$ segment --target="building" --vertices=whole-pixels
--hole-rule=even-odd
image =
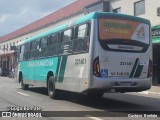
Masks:
[[[160,2],[157,0],[110,0],[110,11],[116,12],[117,13],[121,13],[125,14],[132,15],[148,19],[151,21],[152,26],[155,26],[160,25]]]
[[[15,46],[20,42],[26,39],[43,32],[47,30],[51,29],[62,24],[69,22],[78,18],[84,15],[94,11],[109,11],[109,4],[108,0],[78,0],[54,12],[47,16],[32,23],[4,36],[0,37],[0,67],[4,67],[10,70],[13,68],[14,64],[14,51],[10,50],[11,46]]]

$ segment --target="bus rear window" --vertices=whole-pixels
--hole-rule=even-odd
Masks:
[[[141,43],[149,44],[149,40],[150,34],[149,36],[150,29],[148,24],[140,23],[142,22],[137,22],[129,20],[121,19],[110,19],[103,18],[99,19],[99,39],[102,41],[120,40],[126,40],[127,42],[134,41],[143,42]]]

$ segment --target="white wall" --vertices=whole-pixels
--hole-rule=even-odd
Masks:
[[[146,14],[141,16],[142,17],[149,19],[151,22],[152,26],[159,25],[160,25],[160,16],[157,16],[157,8],[160,7],[160,0],[146,0]]]
[[[152,25],[152,26],[159,25],[160,25],[160,16],[157,16],[157,8],[160,7],[160,0],[145,0],[145,14],[143,15],[137,16],[140,17],[145,18],[150,20]],[[130,15],[134,15],[134,3],[138,1],[141,1],[139,0],[110,0],[110,10],[111,12],[113,8],[114,9],[121,7],[121,13],[127,14]]]

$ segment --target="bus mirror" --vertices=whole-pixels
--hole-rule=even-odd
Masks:
[[[16,52],[17,48],[16,46],[15,46],[11,46],[11,50],[15,50]]]

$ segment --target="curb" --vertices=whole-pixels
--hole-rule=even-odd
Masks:
[[[148,91],[142,91],[144,92],[139,92],[137,93],[142,94],[155,95],[159,95],[160,97],[160,92],[152,92]]]

